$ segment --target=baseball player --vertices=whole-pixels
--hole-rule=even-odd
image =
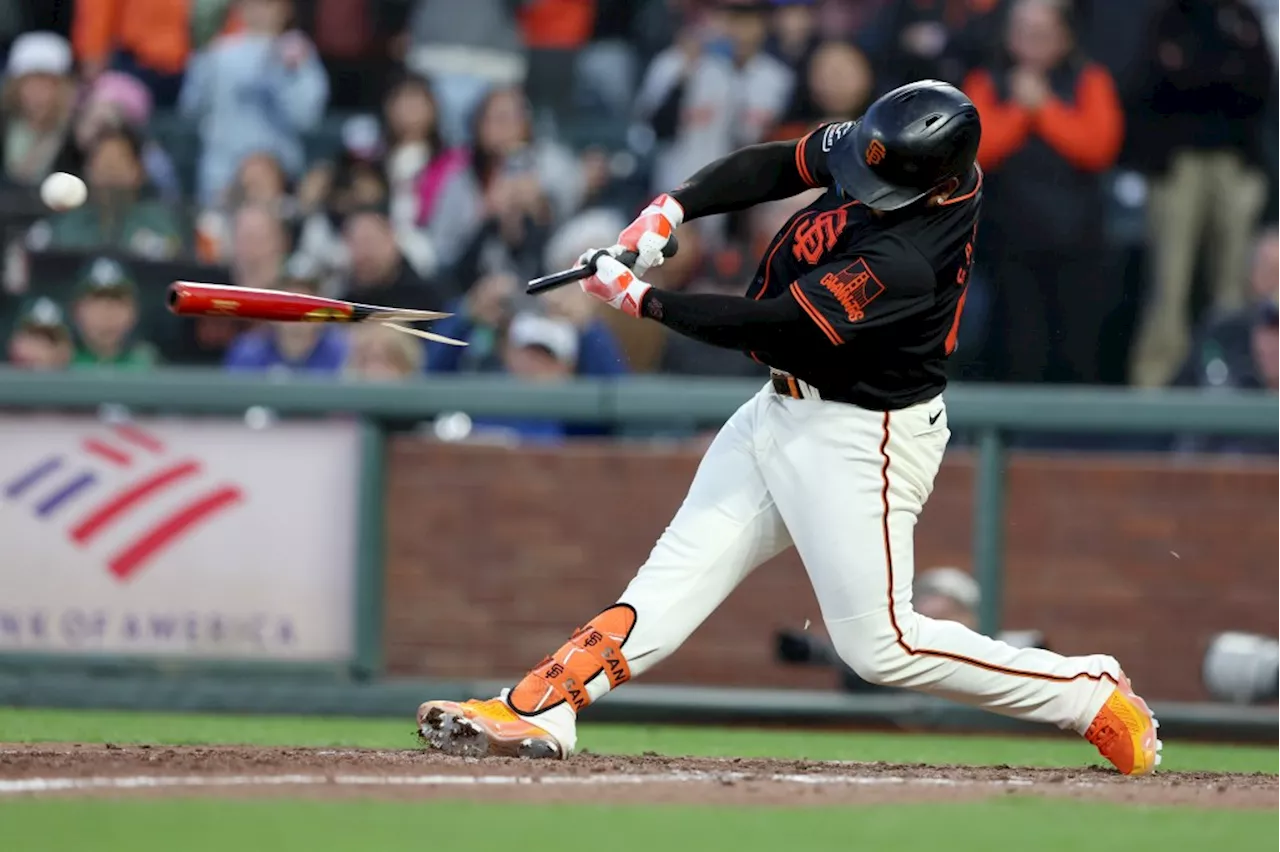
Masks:
[[[1123,774],[1146,775],[1160,762],[1157,722],[1113,657],[1099,655],[1066,657],[1040,649],[1012,647],[953,622],[925,618],[912,610],[913,528],[930,493],[950,435],[944,401],[945,361],[954,349],[973,253],[984,176],[974,162],[981,134],[978,112],[963,94],[943,82],[923,81],[894,90],[874,102],[860,121],[824,125],[800,139],[749,146],[707,166],[678,188],[655,199],[623,233],[582,287],[613,307],[713,345],[740,350],[771,368],[772,380],[728,420],[703,458],[685,501],[624,593],[511,688],[489,701],[427,701],[418,710],[419,731],[427,745],[453,754],[565,758],[575,750],[577,713],[673,652],[755,567],[794,545],[805,566],[835,651],[870,683],[921,690],[1011,716],[1076,730]],[[644,271],[662,262],[662,248],[683,222],[798,194],[813,187],[827,191],[788,221],[766,251],[745,297],[664,292],[643,282]],[[639,255],[632,270],[613,258],[626,249]]]

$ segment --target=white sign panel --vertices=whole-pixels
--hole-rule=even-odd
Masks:
[[[112,425],[87,416],[0,416],[0,652],[107,654],[241,660],[342,661],[353,654],[359,428],[352,422],[283,423],[256,430],[230,419],[155,419]]]

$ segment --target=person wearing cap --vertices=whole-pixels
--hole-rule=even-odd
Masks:
[[[301,31],[288,29],[294,12],[292,0],[240,0],[236,7],[243,27],[239,32],[220,36],[193,58],[187,69],[178,107],[185,118],[198,122],[203,149],[198,170],[198,196],[203,206],[210,206],[219,200],[232,181],[241,160],[252,152],[269,151],[277,157],[292,179],[300,176],[305,165],[303,136],[320,125],[328,99],[329,80],[312,43]]]
[[[345,330],[329,323],[265,323],[240,335],[231,346],[224,361],[224,367],[231,372],[295,372],[335,374],[342,370],[348,356],[349,340]],[[292,259],[286,264],[274,289],[310,295],[319,295],[318,277],[305,259]]]
[[[15,368],[31,370],[64,370],[71,362],[73,350],[70,333],[67,327],[62,309],[53,300],[41,296],[25,306],[18,316],[7,346],[7,362]]]
[[[103,257],[91,261],[84,269],[76,288],[72,312],[76,344],[71,364],[72,368],[105,367],[128,369],[145,369],[155,366],[160,358],[153,344],[138,340],[134,336],[138,321],[137,286],[120,262]]]
[[[35,188],[49,174],[60,171],[77,173],[81,166],[81,158],[70,132],[74,102],[74,83],[71,77],[72,58],[70,45],[63,37],[51,32],[28,32],[18,37],[11,46],[6,67],[0,118],[0,160],[7,183]]]
[[[576,328],[567,321],[529,312],[516,314],[508,326],[502,352],[504,369],[512,377],[532,383],[553,383],[565,381],[572,377],[578,355],[578,334]],[[506,437],[521,442],[558,443],[566,438],[565,424],[558,421],[535,418],[486,418],[473,421],[473,433],[481,436]]]
[[[143,258],[165,260],[178,256],[191,241],[193,236],[180,211],[151,196],[142,160],[143,142],[136,132],[127,126],[105,128],[95,139],[88,154],[85,176],[89,191],[88,204],[56,215],[48,221],[48,244],[57,248],[97,251],[113,249]],[[38,246],[43,238],[44,226],[38,226],[32,244]]]

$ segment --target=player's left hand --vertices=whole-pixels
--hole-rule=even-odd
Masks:
[[[634,317],[640,317],[640,309],[644,295],[652,287],[638,279],[634,273],[618,260],[608,254],[601,254],[596,262],[595,274],[582,280],[581,287],[585,292]],[[592,254],[599,250],[592,250]]]

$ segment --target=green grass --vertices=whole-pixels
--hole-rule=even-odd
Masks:
[[[1238,852],[1276,848],[1275,813],[1158,809],[1012,797],[989,802],[840,808],[775,809],[663,807],[657,819],[653,808],[448,802],[320,801],[107,800],[0,802],[0,822],[5,848],[35,852],[46,850],[93,850],[97,852],[202,852],[438,849],[465,852],[553,850],[557,852],[668,852],[733,850],[737,852],[853,850],[976,852],[1084,852],[1229,849]]]
[[[934,735],[723,728],[586,724],[581,729],[579,747],[598,753],[634,754],[646,751],[675,755],[766,757],[920,763],[997,764],[1068,767],[1088,765],[1099,760],[1089,745],[1068,736],[1044,738]],[[411,720],[318,717],[250,716],[13,709],[0,708],[0,742],[34,742],[43,741],[175,744],[223,744],[402,748],[415,746]],[[1174,742],[1165,743],[1165,771],[1186,770],[1278,773],[1277,749]]]
[[[877,852],[1130,852],[1223,849],[1239,852],[1277,848],[1276,812],[1128,806],[1084,800],[1011,796],[968,802],[794,808],[596,805],[587,791],[583,805],[438,800],[392,801],[364,798],[317,800],[173,797],[125,798],[0,798],[0,849],[111,852],[253,852],[434,849],[464,852],[655,852],[791,852],[870,850]],[[594,752],[793,757],[906,762],[1078,766],[1098,762],[1090,747],[1071,738],[1013,738],[651,726],[585,725],[580,745]],[[321,746],[413,747],[410,720],[0,709],[0,741]],[[1167,742],[1166,769],[1277,772],[1276,749]]]

